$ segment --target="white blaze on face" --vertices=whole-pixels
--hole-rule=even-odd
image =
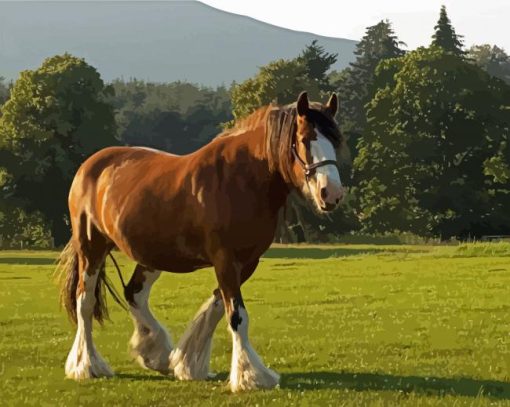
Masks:
[[[314,194],[319,203],[319,206],[323,207],[327,204],[331,205],[335,205],[342,199],[344,192],[341,182],[339,172],[337,166],[330,164],[316,168],[315,179],[315,184],[316,190]],[[310,151],[312,158],[314,164],[328,160],[336,161],[336,153],[333,144],[322,134],[316,128],[317,139],[310,142]]]

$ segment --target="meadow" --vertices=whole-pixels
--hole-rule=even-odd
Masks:
[[[129,314],[110,300],[111,321],[95,328],[94,335],[98,349],[116,372],[116,377],[79,383],[65,379],[63,366],[74,336],[74,329],[58,304],[58,292],[53,275],[56,252],[24,251],[0,251],[0,405],[5,406],[137,405],[166,406],[248,405],[373,406],[394,405],[510,405],[510,243],[451,246],[386,246],[364,245],[320,246],[275,246],[267,253],[257,271],[243,289],[246,305],[250,314],[250,334],[252,343],[265,362],[282,375],[280,387],[273,390],[231,395],[226,385],[231,353],[231,341],[224,321],[219,325],[214,338],[211,367],[217,374],[216,378],[205,382],[181,382],[141,368],[128,356],[127,343],[133,331]],[[155,285],[151,299],[152,309],[176,342],[195,312],[215,287],[213,272],[207,269],[188,275],[165,274]],[[129,278],[133,265],[126,257],[116,254],[125,278]],[[120,282],[109,261],[106,272],[119,288]]]

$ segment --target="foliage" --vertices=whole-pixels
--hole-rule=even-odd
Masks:
[[[490,74],[503,80],[508,84],[510,84],[510,56],[506,53],[504,49],[500,48],[496,45],[492,46],[488,44],[484,44],[482,45],[475,45],[470,48],[468,52],[468,59],[482,68]]]
[[[308,76],[307,67],[297,59],[289,60],[280,59],[260,68],[258,73],[255,77],[251,78],[240,84],[235,84],[231,91],[231,95],[233,114],[235,119],[239,119],[248,115],[260,107],[271,103],[282,104],[290,103],[295,101],[300,92],[306,89],[311,99],[316,101],[320,96],[320,89],[317,81]]]
[[[447,14],[445,5],[441,7],[439,20],[434,28],[435,32],[432,38],[432,45],[440,47],[444,50],[458,56],[464,55],[462,37],[456,33]]]
[[[318,40],[313,40],[311,44],[305,47],[305,48],[298,57],[297,61],[305,67],[305,71],[308,78],[312,78],[316,82],[319,89],[324,92],[329,92],[333,90],[327,78],[327,74],[331,67],[337,60],[338,54],[331,54],[326,52],[323,46],[318,45]]]
[[[5,102],[9,97],[9,86],[5,84],[5,78],[1,77],[0,78],[0,105],[3,105]]]
[[[129,145],[141,145],[168,151],[179,154],[189,153],[204,145],[220,132],[219,124],[231,119],[229,96],[227,90],[221,86],[214,90],[209,88],[197,86],[189,83],[179,82],[164,84],[133,80],[126,82],[117,80],[112,83],[116,94],[110,99],[116,111],[116,120],[118,124],[118,136],[122,143]]]
[[[106,97],[111,93],[111,89],[105,86],[97,71],[82,59],[66,54],[46,59],[40,68],[32,71],[23,71],[11,90],[11,97],[3,106],[0,121],[0,153],[2,165],[8,176],[1,193],[3,198],[13,200],[28,212],[39,211],[50,225],[56,245],[61,244],[68,240],[69,228],[64,219],[64,215],[67,211],[67,196],[72,179],[78,167],[89,155],[103,147],[115,144],[115,125],[112,107],[106,101]]]
[[[17,207],[9,207],[5,205],[0,205],[0,249],[13,248],[19,249],[30,248],[44,249],[45,248],[51,248],[53,244],[49,229],[45,223],[41,213],[34,212],[29,214]]]
[[[510,232],[510,214],[507,209],[510,204],[510,187],[508,180],[510,149],[509,137],[510,121],[510,87],[459,57],[438,47],[421,48],[401,58],[382,62],[377,71],[376,86],[378,90],[369,106],[367,131],[359,144],[360,153],[355,162],[360,210],[364,230],[371,232],[408,231],[423,235],[448,237]]]
[[[320,100],[326,97],[326,93],[332,90],[327,75],[331,67],[336,61],[338,55],[325,52],[323,47],[314,41],[305,48],[298,57],[288,60],[278,59],[260,68],[258,74],[240,84],[234,84],[231,91],[232,106],[234,118],[238,119],[247,116],[259,107],[272,103],[281,104],[293,103],[301,91],[306,90],[312,100]]]
[[[342,132],[348,137],[349,148],[354,157],[357,153],[356,148],[359,139],[364,132],[366,124],[366,105],[372,98],[375,69],[382,60],[401,56],[405,53],[400,47],[403,43],[398,40],[389,21],[385,20],[367,28],[364,36],[357,45],[355,50],[356,60],[345,70],[330,77],[339,97],[340,104],[339,113],[341,128]]]

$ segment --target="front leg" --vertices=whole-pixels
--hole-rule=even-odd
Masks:
[[[212,341],[212,337],[218,323],[223,318],[224,312],[224,305],[219,290],[215,290],[214,295],[203,304],[186,330],[176,347],[172,352],[170,356],[170,369],[173,370],[175,377],[181,380],[205,380],[210,376],[209,369],[209,362],[211,351]]]
[[[248,336],[249,317],[244,305],[240,289],[242,265],[236,262],[233,257],[222,254],[214,265],[225,308],[229,329],[232,335],[233,349],[230,377],[230,385],[232,392],[262,388],[274,388],[279,382],[279,375],[264,365],[261,359],[250,344]]]

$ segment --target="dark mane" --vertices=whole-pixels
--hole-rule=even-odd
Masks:
[[[274,107],[268,111],[266,122],[266,151],[268,159],[269,167],[271,171],[278,170],[286,182],[291,182],[292,143],[294,142],[296,130],[297,114],[296,104],[295,103],[280,107]],[[339,148],[343,142],[342,136],[335,121],[321,110],[324,108],[319,104],[312,103],[310,108],[306,115],[307,120],[311,123],[326,137],[330,140],[335,148]]]
[[[292,177],[291,170],[291,164],[292,156],[291,149],[296,131],[296,120],[297,112],[295,104],[279,107],[275,107],[268,112],[266,123],[266,151],[270,171],[279,171],[285,182],[291,182]]]
[[[266,153],[270,171],[279,171],[286,182],[291,182],[292,144],[295,138],[297,117],[296,102],[283,106],[269,105],[258,109],[244,118],[236,122],[234,126],[216,137],[222,137],[242,134],[247,130],[259,127],[261,123],[265,123],[266,145]],[[312,102],[310,108],[306,114],[306,119],[327,138],[328,138],[336,149],[342,146],[344,140],[334,119],[324,112],[324,108],[321,104]]]

